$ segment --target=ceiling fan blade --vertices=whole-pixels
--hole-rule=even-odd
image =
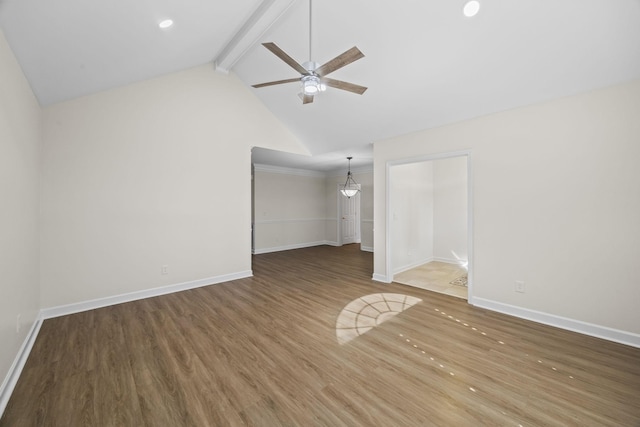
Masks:
[[[262,43],[264,47],[265,47],[273,53],[290,66],[303,75],[308,75],[310,72],[303,67],[275,44],[276,43],[270,42]]]
[[[322,80],[327,86],[348,91],[358,94],[362,95],[367,89],[367,87],[362,86],[338,80],[327,78],[323,78]]]
[[[276,85],[281,84],[296,82],[300,82],[300,78],[298,77],[299,78],[294,78],[282,80],[274,81],[258,84],[252,85],[252,87],[257,88]]]
[[[317,75],[321,77],[326,75],[343,67],[355,61],[364,57],[364,54],[355,46],[338,56],[319,67],[314,71]]]
[[[312,95],[303,95],[302,100],[304,105],[305,104],[312,103],[314,99],[314,96]]]

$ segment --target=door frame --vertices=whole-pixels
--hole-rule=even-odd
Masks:
[[[466,150],[462,151],[448,152],[443,153],[386,161],[386,197],[385,240],[386,257],[385,261],[386,275],[386,283],[392,283],[394,275],[392,270],[391,243],[391,233],[392,221],[390,220],[392,201],[393,196],[390,190],[390,169],[394,166],[431,161],[440,160],[457,157],[466,157],[467,161],[467,251],[468,265],[467,302],[473,305],[473,273],[474,269],[473,252],[473,184],[472,161],[472,154],[471,150]]]
[[[342,202],[346,197],[342,195],[341,190],[344,184],[337,184],[337,188],[336,192],[337,196],[337,214],[336,218],[337,222],[337,246],[343,246],[342,217]],[[355,197],[356,199],[356,243],[361,244],[361,184],[356,184],[359,190]]]

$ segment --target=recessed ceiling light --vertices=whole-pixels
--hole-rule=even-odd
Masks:
[[[166,29],[172,26],[173,24],[173,20],[169,19],[165,19],[158,24],[161,29]]]
[[[470,0],[472,1],[469,1],[464,5],[463,12],[466,17],[471,17],[475,16],[478,12],[480,8],[480,4],[479,1],[475,0]]]

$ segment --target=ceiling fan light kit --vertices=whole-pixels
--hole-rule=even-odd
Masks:
[[[265,47],[299,73],[301,77],[281,80],[252,85],[252,87],[257,88],[295,82],[301,82],[301,97],[304,104],[312,103],[315,95],[325,91],[329,87],[343,90],[362,95],[367,89],[367,87],[325,77],[329,74],[365,56],[356,46],[320,66],[315,62],[311,60],[311,39],[312,33],[311,29],[312,15],[312,0],[309,0],[309,53],[310,59],[301,65],[281,49],[273,42],[262,43]]]
[[[310,76],[305,76],[301,78],[302,84],[302,91],[303,95],[314,95],[320,92],[324,92],[326,89],[326,85],[321,81],[319,77],[312,75],[308,75]]]

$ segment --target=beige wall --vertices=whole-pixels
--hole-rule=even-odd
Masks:
[[[434,260],[434,190],[433,167],[432,162],[422,162],[394,166],[390,171],[390,211],[391,270],[395,274]]]
[[[39,307],[38,260],[39,169],[41,145],[41,113],[40,108],[2,32],[0,31],[0,278],[0,371],[0,381],[4,380],[18,352],[37,316]],[[4,396],[0,395],[0,404],[4,402]]]
[[[300,144],[244,86],[235,76],[218,74],[208,65],[44,108],[43,195],[43,223],[41,253],[42,307],[51,307],[139,291],[152,288],[250,271],[251,178],[251,147],[256,146],[306,154]],[[162,265],[168,266],[168,274],[161,275]]]
[[[467,189],[467,156],[461,156],[433,161],[434,197],[434,232],[433,251],[435,260],[465,265],[467,260],[467,247],[468,243],[467,226],[467,202],[468,198]]]
[[[325,174],[318,172],[280,168],[261,165],[256,165],[254,184],[255,247],[253,252],[262,253],[325,244],[338,245],[338,223],[337,218],[338,184],[343,184],[347,174]],[[372,251],[373,245],[373,175],[370,170],[353,171],[353,177],[361,186],[360,204],[361,232],[361,249]]]
[[[473,288],[474,298],[551,315],[636,334],[640,333],[638,241],[640,243],[640,119],[640,80],[626,84],[505,112],[379,142],[374,145],[375,209],[375,243],[374,268],[377,279],[387,277],[385,241],[386,235],[386,165],[388,161],[471,149],[473,193]],[[514,280],[525,280],[526,293],[514,293]]]
[[[255,217],[254,232],[254,253],[263,253],[323,244],[325,240],[325,174],[301,171],[296,172],[292,170],[279,172],[274,168],[265,169],[256,164],[254,179],[254,213]]]

